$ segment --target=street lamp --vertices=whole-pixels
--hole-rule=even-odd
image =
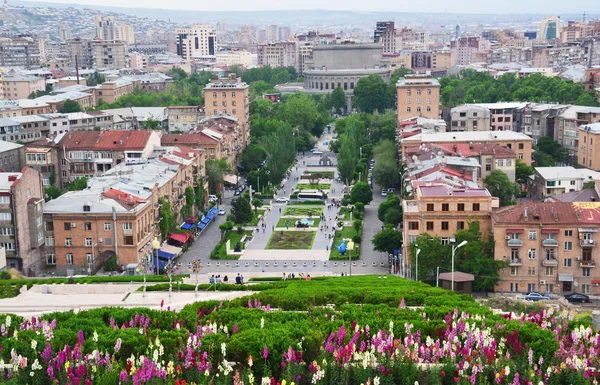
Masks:
[[[451,282],[451,290],[454,291],[454,268],[455,254],[456,250],[464,246],[469,242],[465,240],[456,246],[452,246],[452,263]]]
[[[347,249],[349,252],[349,276],[351,276],[351,275],[352,269],[351,271],[352,264],[351,257],[351,253],[354,248],[355,245],[353,241],[351,240],[349,240],[347,244]]]
[[[172,261],[174,260],[169,260],[165,266],[165,271],[167,274],[169,278],[169,298],[171,298],[172,294],[172,275],[176,272],[177,268],[176,264]]]
[[[161,245],[156,236],[152,242],[152,246],[156,260],[156,264],[155,273],[157,276],[159,273],[159,269],[158,254],[158,250],[159,250]]]
[[[199,282],[198,279],[198,275],[201,271],[203,267],[200,260],[199,259],[195,259],[191,261],[192,262],[188,265],[189,271],[195,273],[196,280],[195,291],[195,295],[197,298],[198,290],[198,286]]]
[[[152,266],[153,264],[150,258],[152,256],[146,256],[142,258],[141,262],[137,270],[143,273],[144,282],[143,287],[143,297],[146,297],[146,274],[148,274],[151,270],[152,272]]]
[[[415,256],[416,254],[416,265],[415,280],[419,281],[418,280],[418,258],[421,251],[421,250],[422,249],[418,248],[416,250]]]

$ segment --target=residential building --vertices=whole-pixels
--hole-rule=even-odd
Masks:
[[[479,105],[469,104],[451,108],[451,126],[450,131],[488,131],[491,129],[490,118],[490,110],[487,108]]]
[[[71,39],[72,37],[71,29],[66,25],[61,25],[59,31],[59,37],[63,42]]]
[[[374,33],[374,42],[381,45],[384,54],[396,52],[396,36],[395,32],[394,21],[386,21],[384,22],[377,22],[376,27]]]
[[[83,89],[88,90],[87,85],[87,79],[82,76],[76,77],[78,76],[66,76],[58,79],[58,87],[61,92],[66,92],[67,87],[78,86],[83,86],[79,89],[71,89],[71,91],[75,90],[80,92]]]
[[[125,42],[117,40],[105,41],[93,41],[91,44],[92,53],[95,65],[97,68],[112,69],[118,69],[125,68],[127,64],[127,45]]]
[[[521,125],[522,111],[529,104],[522,102],[505,102],[501,103],[480,103],[476,105],[486,108],[490,111],[490,125],[491,131],[518,131]]]
[[[586,182],[600,179],[600,172],[590,170],[586,168],[577,169],[571,166],[565,166],[563,167],[536,167],[534,172],[531,193],[537,198],[541,200],[551,196],[582,190]]]
[[[566,26],[564,26],[560,32],[560,38],[561,42],[565,43],[587,38],[593,37],[593,25],[586,22],[576,21],[568,21]]]
[[[228,115],[237,118],[238,124],[238,141],[237,145],[242,149],[246,147],[250,141],[249,114],[249,86],[240,79],[236,78],[235,74],[230,74],[228,78],[215,78],[208,84],[204,87],[203,92],[205,103],[205,115],[208,117],[213,116]]]
[[[67,46],[67,51],[70,55],[70,64],[74,66],[76,63],[79,68],[86,69],[90,69],[94,68],[94,51],[92,48],[92,40],[77,38],[67,40],[66,44]]]
[[[46,90],[46,84],[45,79],[40,77],[27,75],[7,75],[3,76],[1,85],[5,99],[27,99],[31,93],[38,92],[42,92]]]
[[[147,55],[141,54],[139,53],[129,54],[129,67],[133,69],[145,70],[148,66],[148,61],[149,59]]]
[[[203,24],[201,25],[194,25],[190,28],[182,28],[176,29],[176,47],[177,55],[184,59],[188,59],[196,58],[207,55],[216,55],[217,38],[216,33],[210,25]]]
[[[126,43],[127,45],[131,45],[135,44],[135,38],[133,25],[125,24],[117,24],[114,29],[114,40],[122,41]]]
[[[552,40],[556,39],[560,37],[560,16],[553,16],[543,19],[540,26],[540,30],[538,38],[542,40]]]
[[[501,280],[494,291],[516,293],[537,292],[561,295],[577,292],[589,295],[599,295],[600,291],[597,287],[600,282],[600,272],[596,267],[595,261],[600,221],[597,214],[600,207],[600,202],[570,203],[557,202],[553,203],[528,202],[523,204],[502,208],[491,213],[493,231],[495,242],[494,259],[508,263],[508,267],[500,270]]]
[[[521,131],[530,136],[534,139],[534,144],[540,137],[548,137],[553,138],[555,135],[555,129],[558,116],[564,112],[570,106],[555,104],[551,104],[531,103],[522,110]]]
[[[32,37],[26,36],[21,37],[5,38],[0,38],[0,67],[22,67],[27,69],[40,67],[40,54],[39,45]]]
[[[240,144],[240,135],[239,124],[236,118],[227,116],[211,116],[203,118],[197,126],[196,131],[199,131],[219,141],[221,153],[219,157],[223,159],[226,159],[232,170],[236,169],[238,161],[237,157],[243,149]]]
[[[600,123],[581,125],[578,132],[578,145],[577,160],[579,165],[595,170],[600,170]]]
[[[397,91],[397,108],[398,122],[406,118],[421,116],[428,118],[435,119],[439,119],[439,107],[440,83],[429,75],[408,75],[404,78],[399,79],[396,85]]]
[[[143,90],[149,92],[164,92],[168,90],[168,85],[173,82],[173,78],[159,72],[154,72],[150,73],[136,75],[127,75],[121,76],[120,80],[128,81],[139,87]]]
[[[36,142],[28,144],[24,151],[25,162],[26,166],[37,171],[41,177],[44,189],[54,183],[54,185],[60,188],[64,188],[62,181],[58,176],[60,174],[59,167],[60,161],[58,157],[58,151],[57,147],[53,145],[53,142],[46,139]]]
[[[44,195],[41,179],[38,172],[25,166],[20,172],[10,172],[0,173],[0,246],[6,250],[6,260],[7,268],[14,268],[29,276],[34,275],[39,271],[41,262],[44,243],[43,219]]]
[[[406,159],[407,154],[414,151],[412,149],[417,148],[423,144],[430,144],[459,146],[464,145],[469,146],[477,144],[496,144],[511,149],[515,154],[517,158],[530,165],[532,162],[532,139],[528,136],[522,133],[507,131],[475,131],[471,132],[454,132],[424,133],[415,135],[402,139],[399,144],[403,159]]]
[[[94,93],[98,102],[101,98],[105,102],[110,104],[115,102],[121,97],[132,93],[134,90],[137,82],[132,82],[128,80],[122,79],[118,79],[113,81],[107,81],[99,85],[94,89]]]
[[[451,45],[450,45],[452,60],[453,58],[453,65],[468,65],[468,64],[480,61],[478,55],[485,52],[489,51],[491,47],[489,41],[479,36],[461,36],[451,41]]]
[[[416,30],[409,26],[406,26],[401,28],[397,28],[395,32],[396,38],[396,49],[401,50],[411,45],[418,44],[424,47],[415,49],[422,49],[426,50],[429,42],[429,32],[425,30]]]
[[[114,127],[114,115],[108,113],[103,110],[88,110],[87,115],[93,116],[93,129],[99,130],[103,130],[118,129]],[[68,119],[67,115],[64,116]],[[62,133],[61,131],[57,133]]]
[[[230,51],[220,51],[216,53],[216,65],[224,65],[228,66],[237,65],[243,66],[249,68],[258,64],[257,54],[247,51],[232,50]]]
[[[490,215],[493,209],[499,206],[498,198],[493,198],[486,189],[457,188],[443,184],[431,184],[414,186],[412,200],[403,200],[403,226],[404,230],[403,251],[403,256],[409,256],[409,246],[416,241],[418,236],[424,233],[436,237],[442,237],[442,244],[448,244],[457,231],[468,228],[469,222],[478,221],[483,235],[491,230]]]
[[[559,115],[555,121],[554,140],[569,151],[569,156],[574,159],[578,158],[579,146],[578,139],[580,126],[592,123],[600,122],[600,108],[596,107],[574,106],[569,106]]]
[[[296,42],[279,42],[275,43],[271,43],[257,46],[257,62],[259,66],[269,66],[273,68],[292,66],[297,67],[297,56]]]
[[[96,28],[96,37],[102,40],[115,40],[115,16],[95,16],[94,20]]]
[[[382,55],[386,58],[389,59],[390,65],[392,72],[396,69],[401,68],[412,69],[412,53],[409,51],[401,51],[401,52],[386,54]]]
[[[304,69],[304,62],[312,60],[313,47],[313,43],[309,42],[296,42],[297,53],[296,56],[297,59],[296,68],[299,76],[302,76]]]
[[[200,120],[201,114],[201,108],[198,106],[172,106],[167,108],[168,114],[168,126],[169,131],[181,131],[185,132],[193,130],[196,128]]]
[[[24,146],[20,144],[4,141],[0,141],[0,172],[20,172],[25,165],[24,150]]]
[[[7,135],[7,140],[17,142],[27,143],[35,141],[43,137],[47,137],[50,130],[50,119],[42,115],[30,115],[26,116],[14,117],[10,119],[19,123],[18,131],[14,132],[14,135]]]
[[[432,70],[445,70],[452,67],[452,56],[451,52],[447,51],[432,51]]]
[[[220,159],[223,153],[220,140],[213,136],[210,136],[200,131],[201,132],[194,132],[179,134],[164,134],[160,137],[162,146],[178,146],[183,145],[194,149],[195,150],[201,150],[205,155],[206,159]]]

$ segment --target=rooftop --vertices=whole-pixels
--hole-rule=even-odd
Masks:
[[[536,167],[535,171],[540,174],[541,177],[546,180],[562,180],[585,179],[593,179],[595,180],[600,179],[600,172],[594,171],[586,168],[578,169],[571,166],[566,166],[562,167]]]
[[[23,174],[19,172],[0,172],[0,191],[10,191],[11,187],[20,179]],[[14,179],[11,177],[16,177],[16,180],[8,180],[10,179]]]
[[[529,103],[525,102],[500,102],[498,103],[477,103],[476,105],[484,107],[490,109],[521,109],[526,107]]]
[[[19,122],[15,120],[7,118],[0,118],[0,127],[18,126],[19,124]]]
[[[415,85],[428,85],[435,86],[439,87],[440,85],[439,81],[429,76],[420,75],[410,76],[411,77],[400,78],[396,84],[397,87],[401,87]]]
[[[71,131],[62,138],[60,145],[64,145],[67,150],[103,150],[108,151],[131,150],[143,150],[146,146],[153,132],[144,130],[108,130],[106,131]]]
[[[403,142],[462,142],[471,141],[475,142],[492,141],[507,141],[511,140],[518,141],[532,141],[532,138],[525,134],[511,131],[471,131],[469,132],[443,132],[437,133],[419,134],[403,140]]]
[[[184,145],[192,147],[199,145],[214,145],[220,142],[218,140],[202,132],[196,132],[198,133],[176,134],[163,134],[161,138],[161,145]]]
[[[541,225],[556,226],[562,224],[575,224],[579,221],[572,203],[555,202],[551,203],[537,202],[528,202],[523,204],[501,208],[492,213],[492,220],[494,224],[506,224],[510,225],[518,223],[529,224],[532,226]],[[600,208],[600,203],[597,203],[597,208]]]
[[[579,130],[586,131],[594,133],[600,133],[600,123],[592,123],[594,124],[589,124],[583,125],[579,127]]]
[[[36,76],[30,75],[6,75],[2,77],[2,78],[4,82],[10,81],[13,82],[23,82],[40,81],[40,80],[44,81],[44,78]]]
[[[23,145],[15,143],[4,141],[0,141],[0,153],[20,148],[24,147],[23,146]],[[2,125],[0,122],[0,126]]]
[[[477,189],[456,189],[448,186],[437,185],[433,186],[419,186],[420,194],[425,197],[433,197],[438,196],[445,197],[449,196],[462,197],[491,197],[491,196],[487,189],[483,188]]]

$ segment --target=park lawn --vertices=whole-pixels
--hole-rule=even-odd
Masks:
[[[309,217],[309,213],[312,213],[312,217],[320,217],[323,212],[323,207],[313,206],[308,207],[304,206],[300,207],[296,206],[287,206],[284,211],[283,216],[296,216]]]
[[[252,222],[241,224],[235,223],[233,228],[236,228],[240,226],[255,226],[257,225],[259,221],[259,217],[264,214],[266,210],[264,209],[259,209],[255,212],[254,208],[252,208],[253,217],[251,221]]]
[[[333,171],[305,171],[303,175],[303,179],[304,179],[309,175],[315,175],[320,174],[322,178],[334,179],[335,172]]]
[[[286,220],[288,223],[289,221],[289,227],[292,228],[294,227],[294,223],[301,218],[286,218],[284,217],[279,220],[276,227],[285,227]],[[307,217],[306,219],[315,221],[314,222],[314,224],[310,227],[319,227],[320,222],[320,218],[309,218]]]
[[[310,184],[300,183],[294,188],[297,190],[328,190],[331,188],[331,184]]]
[[[338,217],[342,217],[347,221],[351,220],[350,215],[350,213],[346,207],[342,207],[339,212],[338,215]]]
[[[310,250],[314,241],[317,231],[299,230],[297,231],[277,231],[273,233],[265,249],[276,249],[293,250],[297,249],[300,250],[305,249]]]
[[[239,242],[244,235],[252,236],[252,231],[243,231],[240,235],[236,230],[232,230],[224,240],[221,245],[219,249],[218,259],[235,259],[235,260],[239,259],[239,256],[228,256],[226,252],[226,244],[227,240],[230,240],[230,246],[232,250],[233,250],[237,242]],[[241,250],[245,250],[245,245],[243,242],[241,245]]]
[[[352,238],[358,234],[352,226],[342,227],[342,230],[336,230],[333,244],[330,250],[330,260],[348,260],[349,255],[349,251],[346,251],[346,255],[341,255],[336,246],[339,246],[344,238]],[[356,243],[355,248],[352,252],[352,260],[358,260],[360,256],[360,248]]]

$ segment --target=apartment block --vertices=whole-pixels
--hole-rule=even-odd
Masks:
[[[397,91],[397,108],[398,122],[404,119],[419,116],[434,119],[439,119],[439,99],[440,85],[438,81],[429,75],[408,75],[404,78],[399,79],[396,85]]]
[[[558,116],[564,112],[569,106],[564,105],[552,104],[531,103],[522,110],[521,131],[531,136],[536,141],[542,137],[548,137],[553,138],[555,135],[555,129]]]
[[[22,67],[27,69],[40,67],[40,51],[38,42],[29,36],[22,36],[24,37],[0,38],[0,67]]]
[[[204,24],[200,25],[194,25],[190,28],[182,28],[176,29],[176,53],[184,59],[198,58],[207,55],[215,55],[217,43],[217,36],[212,26]]]
[[[579,150],[579,128],[580,126],[592,123],[600,122],[600,108],[596,107],[572,106],[568,106],[562,113],[558,115],[555,121],[554,138],[558,143],[569,151],[569,156],[577,159]]]
[[[216,53],[216,63],[220,65],[222,64],[229,66],[236,65],[240,65],[248,68],[258,64],[257,54],[247,51],[232,50],[230,51],[220,51]]]
[[[257,61],[259,66],[269,66],[273,68],[292,66],[297,67],[297,51],[295,42],[278,42],[276,43],[271,43],[257,46]]]
[[[527,202],[528,203],[502,208],[491,213],[494,238],[496,242],[494,255],[497,260],[508,262],[508,267],[500,270],[501,280],[494,291],[499,292],[524,293],[534,291],[551,294],[565,295],[574,292],[595,295],[600,294],[600,272],[596,267],[598,235],[600,220],[597,215],[600,203],[596,202],[568,203],[559,202],[551,203]]]
[[[44,196],[41,179],[39,173],[31,168],[25,167],[19,172],[0,173],[0,246],[6,250],[6,262],[8,268],[14,268],[29,276],[35,275],[40,269],[44,244],[43,218]]]
[[[479,61],[480,57],[478,55],[487,53],[491,47],[489,41],[479,36],[461,36],[451,41],[450,47],[452,55],[453,65],[465,65]]]
[[[525,107],[527,107],[528,103],[520,102],[506,102],[502,103],[482,103],[477,105],[486,108],[490,111],[490,127],[491,131],[518,131],[521,124],[522,112]]]
[[[135,38],[133,25],[125,24],[117,24],[114,29],[114,40],[122,41],[126,43],[127,45],[131,45],[135,44]]]
[[[199,106],[172,106],[167,108],[168,114],[168,131],[182,131],[186,132],[196,129],[202,115]]]
[[[3,88],[3,94],[5,99],[27,99],[31,93],[45,91],[46,87],[45,79],[37,76],[21,75],[5,75],[2,79],[1,87]]]
[[[600,170],[600,123],[595,123],[591,124],[586,124],[579,127],[577,160],[579,165],[595,170]]]
[[[377,22],[376,27],[374,33],[374,42],[382,45],[382,49],[384,54],[389,53],[396,53],[396,36],[395,32],[394,21],[386,21],[384,22]]]
[[[392,72],[396,69],[401,68],[412,69],[412,55],[410,51],[403,51],[396,53],[384,54],[383,56],[389,59],[390,66],[392,70]]]
[[[162,146],[176,146],[183,145],[194,149],[195,150],[201,150],[205,155],[206,159],[221,159],[223,153],[220,140],[213,136],[210,136],[202,132],[191,132],[193,133],[175,134],[164,134],[160,137]]]
[[[450,131],[454,132],[457,131],[489,131],[491,127],[491,117],[490,110],[482,106],[470,104],[459,106],[451,109],[451,126]]]
[[[0,141],[0,172],[20,172],[25,165],[24,154],[24,146],[20,144],[7,142],[8,141]]]
[[[536,167],[533,175],[534,179],[530,192],[537,198],[542,200],[548,197],[571,192],[580,191],[584,188],[584,184],[589,181],[600,180],[600,172],[595,171],[585,168],[581,168],[577,169],[571,166],[566,166],[562,167]]]
[[[118,69],[125,68],[127,64],[127,45],[125,42],[117,40],[113,40],[111,41],[93,41],[91,44],[92,53],[96,68],[112,69]]]

